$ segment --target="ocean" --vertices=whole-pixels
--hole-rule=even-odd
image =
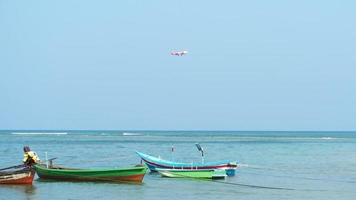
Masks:
[[[216,181],[206,180],[162,178],[158,174],[152,173],[146,174],[143,184],[129,184],[78,182],[63,182],[42,180],[36,177],[32,186],[0,186],[0,199],[18,199],[37,200],[60,199],[72,200],[83,199],[128,199],[153,200],[162,199],[179,200],[183,199],[206,200],[210,199],[229,200],[261,199],[265,200],[280,199],[321,199],[356,200],[356,132],[278,132],[270,131],[266,132],[242,131],[23,131],[0,131],[0,149],[1,157],[0,168],[20,164],[23,156],[22,147],[28,144],[44,161],[46,152],[49,158],[56,157],[55,164],[78,168],[123,167],[140,163],[140,159],[134,151],[138,151],[176,161],[197,162],[201,160],[200,154],[194,144],[198,143],[205,149],[205,161],[232,160],[237,160],[240,166],[235,176]],[[170,152],[174,145],[174,153]]]

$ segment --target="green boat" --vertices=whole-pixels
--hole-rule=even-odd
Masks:
[[[225,170],[217,169],[170,169],[156,168],[156,170],[160,173],[162,177],[179,178],[192,178],[211,179],[221,179],[226,177],[227,176]]]
[[[118,182],[132,182],[141,183],[145,174],[147,170],[147,167],[141,165],[132,167],[122,168],[98,169],[79,169],[67,168],[56,166],[47,167],[46,165],[40,164],[35,164],[34,168],[38,175],[42,179],[47,179],[69,181],[95,181]]]

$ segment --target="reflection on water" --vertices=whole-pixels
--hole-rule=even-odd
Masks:
[[[138,182],[124,181],[118,181],[102,180],[98,179],[97,181],[93,181],[71,180],[58,180],[54,179],[38,178],[37,180],[36,178],[36,183],[39,184],[43,183],[46,184],[79,184],[83,183],[87,184],[88,183],[93,185],[96,184],[104,184],[111,185],[109,184],[116,185],[124,184],[127,185],[143,185],[143,181],[142,183]]]
[[[11,194],[8,196],[6,196],[6,199],[19,199],[34,200],[35,198],[36,190],[36,186],[32,185],[0,185],[0,193],[2,193],[1,191],[3,190],[12,191],[6,194]]]

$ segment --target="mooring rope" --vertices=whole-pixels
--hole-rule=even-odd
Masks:
[[[276,187],[264,186],[254,185],[246,184],[236,183],[220,181],[212,179],[206,178],[196,178],[188,176],[185,176],[180,174],[179,176],[183,177],[181,178],[186,178],[196,180],[203,181],[207,181],[215,183],[225,184],[228,185],[232,185],[246,187],[254,188],[265,189],[282,190],[297,190],[292,188]]]

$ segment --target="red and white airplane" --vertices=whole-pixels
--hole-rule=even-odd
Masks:
[[[172,50],[171,55],[178,56],[182,56],[187,54],[189,52],[185,50],[181,51],[173,51]]]

